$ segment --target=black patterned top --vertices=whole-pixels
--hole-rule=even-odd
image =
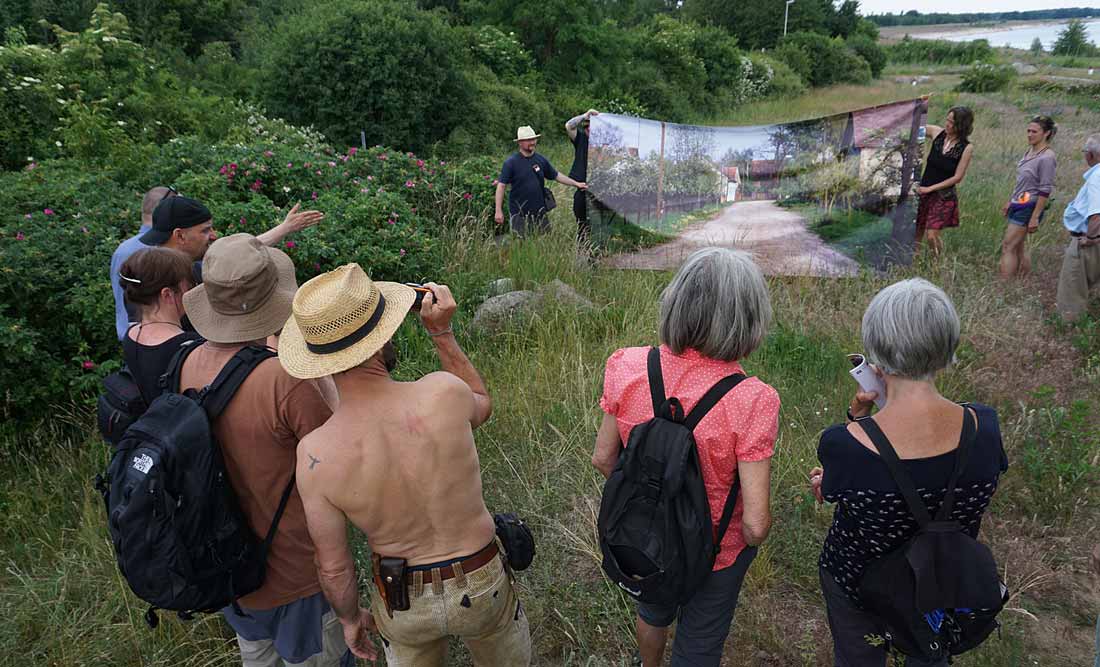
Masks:
[[[865,447],[850,434],[843,423],[825,429],[820,439],[817,456],[823,467],[822,494],[827,502],[836,503],[834,515],[818,564],[828,572],[854,601],[859,602],[857,589],[864,570],[873,561],[899,547],[916,534],[918,526],[886,466],[875,452]],[[1008,463],[1003,447],[997,414],[991,407],[969,403],[977,416],[977,431],[966,466],[959,479],[951,518],[959,522],[971,537],[977,537],[982,516]],[[938,511],[955,464],[956,450],[921,459],[903,459],[901,463],[933,516]]]
[[[964,152],[969,143],[966,139],[959,140],[945,153],[943,149],[947,134],[946,130],[939,133],[933,141],[920,183],[921,186],[931,186],[944,181],[954,176]]]

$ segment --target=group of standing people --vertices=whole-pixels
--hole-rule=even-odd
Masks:
[[[885,387],[885,396],[857,390],[848,408],[848,422],[827,428],[820,437],[818,456],[821,465],[809,471],[809,486],[818,501],[835,504],[833,521],[820,552],[819,567],[821,588],[838,667],[884,667],[888,656],[882,620],[861,607],[858,582],[872,561],[904,545],[919,529],[887,467],[860,422],[873,421],[888,438],[933,516],[945,501],[945,491],[954,484],[954,505],[950,515],[973,538],[1007,463],[995,410],[980,404],[958,404],[938,393],[934,377],[952,363],[962,327],[949,296],[923,279],[909,279],[884,288],[870,301],[861,326],[864,352]],[[777,437],[780,396],[774,388],[754,376],[733,387],[695,427],[694,436],[714,527],[719,524],[724,499],[737,479],[741,491],[710,576],[687,603],[670,607],[638,604],[636,628],[641,664],[645,667],[663,665],[668,629],[676,621],[671,666],[719,666],[745,576],[772,524],[769,506],[771,463]],[[660,365],[667,396],[676,398],[688,414],[713,385],[730,375],[744,372],[740,362],[760,346],[772,317],[765,277],[747,254],[723,248],[706,248],[691,255],[661,294],[658,324]],[[610,475],[634,428],[655,416],[647,369],[648,347],[616,350],[607,360],[600,406],[605,414],[596,438],[592,463],[606,477]],[[970,444],[957,479],[953,478],[963,438]],[[872,416],[875,400],[885,398],[885,406]],[[909,660],[906,665],[947,665]]]
[[[213,426],[234,489],[250,525],[261,534],[280,505],[281,491],[296,480],[271,548],[264,585],[222,612],[235,631],[245,667],[352,665],[355,657],[376,658],[372,634],[378,633],[389,665],[443,665],[449,636],[463,640],[478,665],[526,665],[531,659],[530,631],[483,496],[474,431],[489,418],[493,406],[486,384],[456,341],[451,321],[458,306],[447,286],[428,283],[422,303],[408,285],[373,281],[356,263],[343,266],[298,286],[290,257],[271,246],[286,235],[324,220],[321,212],[293,210],[265,235],[217,237],[209,208],[168,188],[150,189],[142,204],[142,233],[120,245],[111,266],[119,335],[127,363],[148,402],[160,392],[159,378],[178,349],[195,345],[180,369],[180,389],[207,387],[240,350],[251,345],[277,349],[279,356],[259,363]],[[818,444],[819,465],[808,472],[808,487],[819,502],[835,503],[833,521],[820,551],[819,578],[838,667],[881,667],[887,662],[880,620],[861,607],[858,582],[869,564],[912,538],[919,526],[862,423],[871,420],[889,439],[932,515],[956,480],[952,517],[973,537],[1007,464],[995,410],[980,404],[958,404],[939,394],[934,377],[952,363],[962,327],[950,297],[926,280],[910,279],[886,287],[871,300],[860,326],[864,350],[886,393],[857,391],[848,406],[848,422],[825,429]],[[695,428],[698,456],[715,526],[728,490],[736,479],[741,490],[709,578],[687,603],[672,606],[638,605],[636,628],[641,665],[662,665],[670,626],[677,622],[672,665],[719,665],[744,579],[771,527],[769,496],[780,404],[780,393],[759,378],[749,378],[723,397]],[[748,254],[708,247],[689,257],[660,296],[659,361],[666,389],[689,412],[715,382],[734,373],[764,340],[772,315],[766,280]],[[511,185],[510,224],[517,233],[545,225],[545,179],[577,187],[573,213],[586,221],[584,183],[589,111],[565,124],[578,158],[567,177],[534,151],[539,135],[522,127],[497,189],[497,222],[503,222],[502,195]],[[634,427],[654,417],[647,371],[648,347],[618,349],[607,361],[592,463],[604,476],[610,475]],[[921,181],[918,238],[942,249],[939,231],[958,224],[957,187],[972,157],[970,111],[953,108],[943,129],[930,126],[933,152]],[[1051,195],[1055,160],[1049,144],[1057,129],[1048,117],[1036,117],[1028,126],[1029,150],[1019,161],[1017,187],[1005,208],[1007,273],[1027,274],[1023,239],[1039,225]],[[1100,278],[1100,135],[1085,142],[1086,185],[1066,210],[1065,223],[1073,235],[1059,287],[1059,306]],[[416,308],[442,368],[413,382],[395,382],[396,350],[391,340],[403,320]],[[346,526],[349,521],[369,536],[377,569],[371,604],[362,605]],[[398,582],[382,581],[377,567],[383,559],[402,561]],[[964,440],[970,443],[965,459],[957,451]]]
[[[1005,224],[999,268],[1000,277],[1007,280],[1027,277],[1033,268],[1026,238],[1038,230],[1047,213],[1054,192],[1057,158],[1052,143],[1059,129],[1051,116],[1036,115],[1025,125],[1027,149],[1017,162],[1016,179],[1012,193],[1001,209]],[[944,126],[927,125],[926,130],[932,141],[917,192],[920,198],[917,216],[916,240],[918,252],[925,243],[937,255],[943,252],[943,230],[959,226],[959,202],[957,187],[965,178],[975,149],[969,141],[975,118],[969,107],[957,106],[949,109]],[[1089,136],[1081,150],[1088,169],[1084,175],[1084,184],[1063,212],[1063,224],[1071,236],[1065,249],[1057,289],[1057,310],[1064,319],[1072,322],[1086,311],[1090,291],[1100,282],[1100,170],[1095,168],[1100,161],[1100,135]]]
[[[577,189],[573,197],[573,213],[578,226],[578,240],[583,243],[588,241],[591,228],[588,209],[587,188],[588,144],[591,118],[600,115],[594,108],[566,121],[565,130],[574,149],[574,159],[568,175],[560,174],[546,158],[535,151],[541,135],[529,126],[518,127],[515,141],[519,149],[505,160],[496,186],[494,220],[499,227],[505,223],[503,204],[506,192],[508,197],[508,221],[511,232],[521,237],[531,231],[546,231],[549,227],[548,213],[556,204],[552,193],[546,186],[546,181],[555,181]]]

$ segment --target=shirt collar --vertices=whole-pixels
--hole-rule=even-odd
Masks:
[[[1083,175],[1083,180],[1088,180],[1096,172],[1099,167],[1100,169],[1100,162],[1099,164],[1094,165],[1087,170]]]
[[[666,344],[662,344],[660,348],[663,353],[681,360],[698,363],[715,365],[728,368],[731,373],[736,372],[744,372],[738,360],[727,362],[707,357],[695,349],[690,348],[683,350],[681,354],[674,354]]]

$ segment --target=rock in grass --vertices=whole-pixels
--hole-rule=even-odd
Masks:
[[[478,307],[470,326],[472,331],[492,331],[499,328],[513,317],[519,316],[534,310],[541,298],[538,293],[528,290],[518,290],[490,297]]]
[[[488,290],[488,296],[493,297],[501,295],[515,290],[515,286],[514,281],[510,278],[500,278],[489,283]]]
[[[539,293],[546,298],[554,300],[562,304],[573,306],[583,310],[591,310],[595,309],[595,305],[589,300],[577,292],[574,288],[558,279],[556,279],[538,289]]]

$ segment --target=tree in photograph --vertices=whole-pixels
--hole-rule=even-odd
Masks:
[[[1080,56],[1091,55],[1096,52],[1096,46],[1089,40],[1087,29],[1083,21],[1079,19],[1072,19],[1063,30],[1059,32],[1058,37],[1052,48],[1052,54],[1057,55]]]
[[[1043,45],[1039,37],[1036,37],[1031,44],[1030,49],[1031,53],[1035,55],[1041,55],[1043,49]]]

